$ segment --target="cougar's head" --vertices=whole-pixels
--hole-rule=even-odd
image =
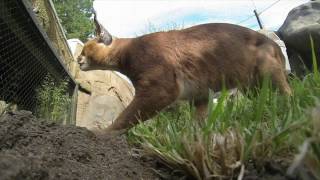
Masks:
[[[93,70],[116,70],[117,68],[117,60],[113,58],[113,53],[112,51],[113,47],[113,43],[115,39],[111,35],[98,21],[97,18],[95,11],[94,14],[94,21],[96,28],[95,33],[96,31],[96,37],[90,40],[89,40],[85,43],[81,53],[77,59],[79,66],[80,64],[80,69],[84,71]]]

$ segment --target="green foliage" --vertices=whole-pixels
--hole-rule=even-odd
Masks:
[[[150,122],[141,123],[129,132],[128,137],[131,142],[141,145],[146,152],[157,156],[161,159],[170,167],[190,175],[196,179],[225,178],[230,179],[240,175],[249,162],[254,162],[257,168],[262,167],[267,160],[274,159],[284,159],[288,162],[294,162],[291,168],[293,173],[299,172],[301,177],[309,178],[301,173],[306,171],[302,169],[307,167],[314,177],[319,178],[320,166],[320,144],[319,140],[320,118],[320,106],[318,106],[320,94],[320,82],[319,73],[316,69],[302,80],[296,77],[290,78],[290,84],[293,91],[293,96],[283,96],[271,86],[270,80],[266,79],[258,93],[249,91],[246,95],[238,95],[230,100],[227,90],[223,91],[217,103],[210,103],[208,119],[201,126],[192,117],[192,109],[186,105],[180,107],[177,112],[162,112]],[[310,109],[319,113],[310,117]],[[316,61],[314,57],[315,66]]]
[[[297,174],[304,179],[320,179],[320,102],[317,96],[313,98],[316,99],[316,106],[310,110],[308,120],[309,118],[308,127],[304,129],[304,140],[303,144],[299,148],[299,153],[295,157],[294,161],[288,169],[288,174],[291,175]],[[320,79],[315,51],[314,46],[314,42],[311,36],[310,37],[312,51],[313,69],[313,78],[307,75],[307,80],[313,79],[312,85],[314,85],[320,82]],[[309,170],[307,172],[304,167],[305,167]]]
[[[78,38],[84,42],[87,40],[88,36],[92,33],[93,27],[93,22],[89,19],[92,15],[93,0],[52,0],[55,6],[55,8],[60,19],[61,19],[61,23],[64,28],[66,32],[67,38]]]
[[[46,76],[41,87],[37,89],[37,102],[36,113],[38,117],[50,120],[54,122],[61,123],[66,122],[69,117],[71,105],[71,97],[68,95],[67,90],[68,81],[56,82],[50,75]]]

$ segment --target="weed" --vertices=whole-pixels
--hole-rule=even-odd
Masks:
[[[71,99],[72,98],[68,95],[67,90],[68,81],[56,82],[50,75],[46,76],[41,87],[37,89],[37,102],[36,113],[38,117],[50,120],[58,123],[62,123],[66,122],[70,109]]]

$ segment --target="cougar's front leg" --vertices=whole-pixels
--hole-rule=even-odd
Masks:
[[[196,112],[195,116],[196,120],[200,122],[201,123],[203,123],[206,118],[207,118],[208,114],[208,105],[209,97],[204,97],[206,98],[199,99],[194,101],[195,109],[196,107]]]
[[[135,125],[140,121],[144,121],[151,118],[164,108],[172,103],[176,100],[178,92],[177,94],[177,88],[168,86],[164,87],[163,86],[145,87],[140,87],[136,88],[136,94],[133,100],[129,105],[119,116],[114,122],[114,123],[107,128],[107,131],[121,130],[128,129]]]

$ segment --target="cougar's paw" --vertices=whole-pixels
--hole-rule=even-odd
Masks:
[[[92,130],[92,131],[96,136],[97,138],[106,140],[110,138],[112,138],[123,135],[124,134],[128,131],[124,130],[116,130],[102,129],[98,129],[96,130]]]

